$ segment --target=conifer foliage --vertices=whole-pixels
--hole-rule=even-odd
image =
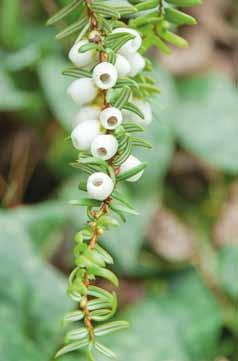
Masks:
[[[112,256],[100,245],[100,237],[112,227],[120,227],[119,220],[125,223],[127,214],[138,215],[136,211],[118,187],[121,182],[137,182],[142,176],[147,164],[133,155],[135,147],[143,147],[148,149],[152,146],[142,137],[138,136],[151,122],[153,118],[149,100],[159,90],[149,73],[152,69],[151,62],[143,56],[146,50],[154,44],[164,53],[170,53],[169,44],[185,48],[188,43],[174,32],[178,25],[193,25],[197,21],[177,8],[200,4],[198,0],[149,0],[145,1],[135,0],[128,1],[84,0],[73,0],[48,20],[48,25],[52,25],[62,20],[78,19],[57,34],[57,39],[73,38],[73,45],[69,53],[69,58],[73,65],[64,71],[64,75],[72,77],[73,81],[66,92],[80,108],[73,122],[75,126],[71,135],[73,145],[78,151],[78,157],[73,166],[80,170],[79,189],[85,192],[85,197],[71,203],[86,208],[88,220],[84,227],[75,235],[75,268],[69,276],[68,291],[69,297],[78,304],[78,309],[64,316],[64,324],[76,325],[66,334],[64,347],[58,351],[56,357],[81,349],[86,349],[88,360],[94,361],[98,352],[109,358],[116,358],[115,354],[99,341],[101,336],[127,328],[129,324],[125,321],[110,321],[117,309],[117,298],[115,292],[109,292],[95,285],[96,278],[103,278],[118,287],[118,278],[107,266],[113,264]]]

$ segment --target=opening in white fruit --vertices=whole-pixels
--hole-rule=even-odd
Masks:
[[[97,154],[100,156],[106,156],[107,155],[107,151],[106,148],[102,147],[101,147],[97,149]]]
[[[100,78],[100,79],[103,83],[108,84],[110,82],[111,78],[109,74],[105,73],[101,75]]]
[[[103,184],[103,180],[100,178],[96,178],[98,179],[93,180],[93,184],[95,187],[99,187]]]
[[[114,116],[110,117],[108,119],[108,125],[113,126],[114,126],[118,123],[118,119]]]

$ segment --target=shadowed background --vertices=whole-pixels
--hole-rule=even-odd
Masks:
[[[130,330],[106,339],[105,343],[117,352],[121,361],[238,361],[238,277],[238,97],[236,84],[238,80],[238,4],[236,0],[205,0],[204,4],[189,11],[200,21],[196,27],[182,27],[180,32],[191,43],[187,50],[174,49],[171,56],[162,56],[153,48],[150,52],[154,65],[154,75],[162,92],[151,99],[155,120],[146,133],[153,146],[152,150],[140,152],[139,157],[148,161],[149,165],[142,180],[125,190],[142,215],[129,218],[127,223],[106,236],[102,241],[115,258],[114,269],[119,273],[121,282],[119,291],[120,311],[131,324]],[[60,322],[65,312],[73,308],[66,295],[66,278],[73,266],[72,243],[73,236],[85,219],[83,210],[69,206],[67,201],[81,197],[78,188],[78,171],[68,165],[78,155],[66,139],[70,132],[76,108],[66,95],[66,88],[70,81],[62,76],[61,72],[67,64],[67,52],[71,43],[66,41],[62,43],[55,41],[55,30],[45,26],[46,18],[67,1],[41,0],[1,0],[0,7],[0,227],[0,358],[4,361],[52,361],[54,353],[61,343],[63,335]],[[83,360],[84,356],[74,354],[62,358],[63,361]]]

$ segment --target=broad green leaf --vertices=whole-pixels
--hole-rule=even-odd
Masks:
[[[66,93],[67,89],[71,82],[69,79],[61,75],[62,71],[67,67],[67,63],[59,56],[52,55],[47,57],[40,63],[38,68],[40,80],[46,97],[47,101],[52,112],[61,125],[67,130],[71,130],[73,125],[75,115],[79,109],[70,98]]]
[[[230,245],[224,246],[221,250],[219,254],[219,259],[218,280],[219,280],[221,285],[228,295],[234,299],[237,300],[238,296],[238,284],[237,280],[238,270],[238,246],[237,244],[235,245]]]
[[[102,242],[105,246],[105,248],[109,250],[116,259],[116,265],[128,273],[133,272],[138,262],[141,247],[144,241],[144,238],[146,233],[146,229],[150,221],[155,205],[155,200],[150,198],[147,193],[147,199],[139,200],[134,199],[133,206],[140,212],[140,216],[128,215],[126,216],[127,222],[119,227],[111,230],[104,235]]]
[[[21,42],[22,30],[22,22],[21,5],[20,0],[1,0],[0,27],[0,40],[4,46],[11,49],[19,46]]]
[[[160,295],[152,294],[147,296],[146,299],[130,309],[123,317],[129,321],[130,327],[128,331],[113,335],[108,335],[105,339],[105,344],[111,348],[118,356],[118,361],[145,361],[168,361],[172,360],[181,361],[190,361],[213,360],[215,359],[218,346],[220,341],[219,336],[222,324],[220,310],[214,297],[195,273],[191,272],[174,278],[169,284],[167,289]],[[99,357],[99,361],[106,360],[102,357]]]
[[[21,361],[32,360],[49,359],[55,351],[55,347],[60,341],[59,324],[64,315],[71,307],[71,303],[69,302],[65,293],[66,283],[62,277],[48,265],[37,258],[32,249],[31,243],[29,238],[20,225],[11,221],[11,219],[0,219],[1,234],[0,237],[0,255],[1,259],[0,278],[1,283],[0,298],[0,310],[7,307],[11,310],[8,316],[9,320],[4,322],[5,327],[1,328],[0,335],[0,345],[1,357],[6,361],[15,361],[16,359]]]
[[[14,210],[6,212],[2,211],[0,213],[1,216],[16,224],[20,225],[28,235],[34,248],[38,251],[45,257],[49,257],[55,250],[61,239],[63,228],[70,220],[70,212],[67,212],[68,208],[64,203],[55,201],[56,202],[47,202],[32,206],[19,207]]]
[[[238,172],[238,145],[236,137],[238,130],[237,114],[238,110],[238,92],[228,80],[220,75],[212,74],[184,81],[178,85],[182,99],[180,117],[174,116],[174,123],[175,129],[179,142],[187,149],[216,169],[235,174]]]
[[[41,101],[36,94],[21,90],[16,88],[13,81],[7,73],[0,70],[0,111],[17,111],[24,110],[33,109],[41,105]]]

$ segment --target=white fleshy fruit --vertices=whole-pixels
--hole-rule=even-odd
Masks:
[[[120,77],[125,77],[129,75],[132,69],[131,70],[131,66],[128,60],[123,55],[119,54],[117,54],[115,66],[117,70],[119,78]]]
[[[72,132],[71,137],[74,147],[79,150],[89,150],[93,141],[100,133],[100,124],[98,120],[88,120],[83,122],[76,126],[76,127]]]
[[[80,110],[76,115],[74,124],[75,126],[87,120],[96,119],[100,118],[99,117],[100,111],[100,107],[96,106],[83,106]]]
[[[144,126],[147,126],[152,122],[153,116],[151,107],[149,103],[140,99],[133,99],[132,103],[137,106],[144,116],[144,118],[142,118],[136,114],[130,111],[123,111],[123,118],[129,121],[131,121],[140,124]]]
[[[146,63],[144,58],[140,53],[136,52],[137,53],[129,54],[127,55],[127,59],[131,67],[131,70],[128,75],[131,76],[135,76],[141,72],[142,72],[145,67]]]
[[[87,191],[89,196],[94,199],[98,200],[103,201],[108,198],[111,194],[113,190],[114,186],[112,179],[106,174],[101,172],[96,172],[89,177],[87,183]]]
[[[132,155],[130,155],[125,162],[121,164],[120,169],[119,175],[120,174],[122,174],[131,170],[141,164],[142,162],[137,158]],[[142,171],[131,177],[126,180],[130,182],[135,182],[139,180],[143,174],[144,173],[143,169]]]
[[[126,28],[126,27],[124,28],[117,28],[113,30],[113,33],[128,33],[134,35],[135,37],[127,42],[121,47],[119,51],[121,54],[126,56],[126,55],[134,53],[138,51],[142,44],[142,39],[140,35],[136,30],[130,28]]]
[[[106,90],[111,88],[116,84],[118,77],[117,69],[116,68],[113,64],[106,62],[102,62],[95,66],[94,70],[93,71],[93,79],[97,87],[103,90]]]
[[[114,107],[111,107],[107,108],[101,112],[99,118],[101,123],[104,128],[109,130],[113,130],[120,126],[120,123],[121,125],[123,119],[122,114],[122,112],[118,109]]]
[[[89,78],[83,78],[73,81],[71,84],[68,88],[67,92],[78,105],[83,105],[87,104],[91,102],[96,98],[98,91],[98,90],[95,85],[93,80]]]
[[[92,143],[91,148],[91,152],[93,156],[104,160],[108,160],[112,158],[117,152],[118,148],[118,142],[116,138],[112,135],[107,134],[105,135],[100,135],[95,138]]]
[[[82,40],[80,41],[75,43],[71,49],[69,53],[69,58],[74,65],[79,68],[82,68],[88,66],[92,64],[96,61],[96,54],[95,50],[90,50],[86,52],[82,53],[79,52],[79,49],[84,45],[88,44],[90,42],[87,40]]]

